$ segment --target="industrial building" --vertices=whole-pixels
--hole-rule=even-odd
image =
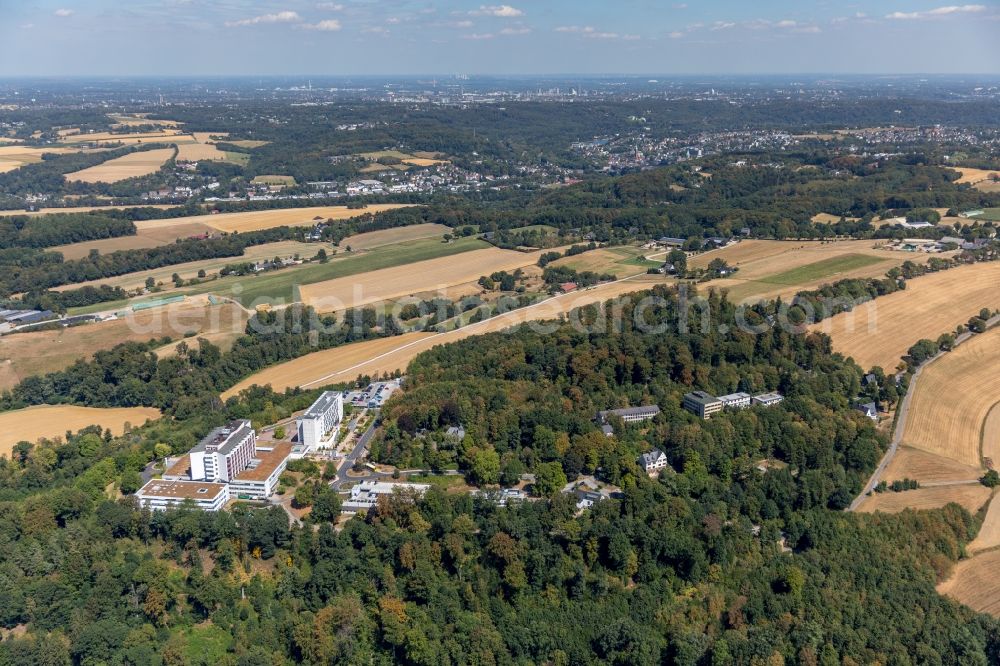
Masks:
[[[326,391],[315,401],[297,421],[298,437],[298,444],[306,451],[323,448],[333,447],[336,443],[339,426],[343,418],[343,397],[341,393],[332,391]]]

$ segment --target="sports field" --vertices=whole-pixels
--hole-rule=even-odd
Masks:
[[[332,220],[342,220],[399,208],[407,206],[407,204],[371,204],[363,208],[357,209],[344,206],[329,206],[215,214],[168,219],[139,221],[136,225],[140,232],[155,229],[162,229],[192,223],[204,224],[220,231],[231,232],[253,231],[283,226],[311,226],[321,221]]]
[[[301,286],[299,290],[302,302],[315,308],[320,312],[330,312],[439,289],[474,281],[480,277],[499,271],[511,271],[537,264],[541,251],[526,253],[489,247],[451,256],[432,259]]]
[[[0,337],[0,391],[11,388],[26,377],[65,369],[77,360],[90,358],[94,353],[128,341],[146,341],[167,336],[177,341],[190,331],[206,337],[227,349],[234,339],[243,332],[248,315],[243,309],[231,304],[208,306],[205,298],[190,303],[177,304],[132,314],[125,318],[60,329],[11,334]]]
[[[442,238],[444,234],[453,233],[451,228],[444,225],[432,223],[426,223],[357,234],[346,238],[339,243],[341,248],[351,247],[353,250],[370,249],[405,241],[428,238]]]
[[[994,262],[973,264],[918,277],[908,281],[906,289],[887,295],[814,325],[811,329],[828,333],[832,337],[834,350],[852,357],[865,369],[878,365],[887,370],[894,369],[910,347],[920,339],[936,339],[940,334],[951,331],[984,308],[1000,309],[1000,264]]]
[[[9,456],[14,445],[21,441],[34,442],[41,438],[64,437],[67,431],[76,431],[91,425],[98,425],[120,435],[123,431],[126,423],[136,426],[142,425],[149,419],[158,419],[161,413],[155,408],[96,408],[62,405],[54,406],[44,405],[0,413],[0,456]]]
[[[662,276],[642,274],[634,277],[600,285],[592,288],[549,298],[537,304],[509,312],[481,322],[439,334],[410,334],[321,351],[281,364],[270,367],[246,379],[224,395],[230,395],[253,384],[271,384],[278,390],[292,386],[314,387],[351,380],[360,374],[371,375],[405,369],[415,356],[437,345],[457,341],[471,336],[504,330],[522,323],[555,319],[577,308],[603,302],[629,293],[649,289],[658,284],[672,284],[674,280]]]
[[[971,339],[926,367],[919,378],[906,421],[902,441],[905,445],[950,459],[965,465],[978,467],[980,463],[980,446],[983,426],[990,411],[1000,400],[1000,328],[996,328]]]
[[[114,183],[124,180],[148,175],[156,172],[170,159],[174,156],[175,151],[172,147],[146,151],[134,152],[73,173],[66,174],[65,178],[69,181],[74,182],[97,183],[97,182]]]
[[[282,186],[292,186],[296,184],[295,178],[287,175],[260,175],[254,177],[251,182],[254,184],[258,184]]]

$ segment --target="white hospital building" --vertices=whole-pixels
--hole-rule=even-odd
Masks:
[[[298,444],[303,447],[306,451],[316,449],[333,447],[336,442],[339,426],[343,418],[343,397],[340,392],[325,391],[297,421],[298,435]]]

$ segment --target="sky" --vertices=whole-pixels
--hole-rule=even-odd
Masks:
[[[604,74],[961,73],[1000,74],[1000,0],[947,6],[940,0],[859,0],[855,2],[789,0],[510,0],[511,4],[486,4],[457,0],[0,0],[0,76],[319,75],[434,74]]]

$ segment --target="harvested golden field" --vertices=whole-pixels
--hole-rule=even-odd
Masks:
[[[267,145],[271,142],[268,141],[254,140],[228,140],[225,142],[239,147],[248,149],[252,149]]]
[[[209,234],[218,234],[217,230],[200,223],[190,223],[170,227],[158,228],[140,228],[136,235],[88,241],[52,247],[48,250],[61,252],[65,259],[77,259],[87,256],[91,250],[96,250],[103,255],[119,250],[151,248],[174,243],[178,239],[182,239]]]
[[[318,221],[347,219],[408,206],[410,204],[371,204],[361,209],[349,208],[345,206],[330,206],[229,213],[156,220],[138,221],[136,225],[140,234],[156,229],[164,229],[192,223],[201,223],[219,231],[232,232],[254,231],[282,226],[312,226]]]
[[[70,182],[98,183],[96,182],[113,183],[128,179],[149,175],[157,172],[169,160],[174,157],[175,151],[172,147],[146,151],[134,152],[76,172],[66,174],[65,178]]]
[[[21,441],[34,442],[41,438],[63,437],[67,431],[77,431],[92,424],[111,429],[114,434],[121,434],[124,430],[124,425],[140,426],[150,419],[160,418],[159,410],[152,408],[97,408],[62,405],[55,406],[43,405],[0,413],[0,456],[9,456],[14,445]]]
[[[70,207],[61,207],[43,208],[33,211],[24,211],[12,210],[0,211],[0,217],[5,216],[29,216],[29,217],[52,214],[121,210],[135,208],[153,208],[161,210],[165,210],[176,207],[175,205],[159,204],[154,205],[150,205],[94,206]]]
[[[176,127],[180,125],[180,122],[173,120],[149,119],[148,114],[142,113],[140,114],[129,114],[125,115],[119,114],[109,114],[109,117],[118,125],[124,127],[147,126],[154,125],[164,127]]]
[[[893,480],[914,479],[925,485],[935,483],[976,480],[983,474],[979,465],[971,465],[925,451],[901,445],[883,474],[882,479],[891,484]]]
[[[673,284],[673,279],[643,274],[637,276],[579,291],[552,297],[534,305],[509,312],[481,322],[443,333],[414,333],[317,352],[295,360],[268,368],[246,379],[223,395],[227,397],[253,384],[272,384],[276,390],[292,386],[317,386],[350,380],[361,374],[371,375],[405,369],[415,356],[435,346],[464,339],[471,336],[499,331],[527,322],[556,319],[576,308],[603,302],[629,293],[649,289],[658,284]]]
[[[156,282],[172,287],[172,276],[175,272],[184,279],[196,278],[199,271],[204,270],[209,276],[229,264],[262,261],[279,257],[283,259],[297,256],[304,257],[313,257],[320,247],[316,244],[304,243],[297,241],[279,241],[273,243],[251,246],[246,248],[243,255],[231,257],[221,257],[166,266],[157,269],[140,271],[117,276],[55,287],[53,291],[66,291],[88,286],[107,285],[128,290],[142,287],[148,277],[152,277]],[[107,239],[117,241],[123,239]]]
[[[354,250],[363,250],[408,241],[427,238],[440,237],[454,231],[449,227],[444,225],[432,223],[426,223],[357,234],[343,239],[339,246],[345,248],[349,246]]]
[[[993,175],[1000,177],[1000,170],[987,170],[978,168],[964,167],[948,167],[950,170],[959,172],[962,176],[956,182],[960,184],[968,183],[973,184],[989,179]]]
[[[554,267],[567,267],[579,271],[591,271],[600,274],[609,273],[619,277],[645,272],[648,268],[659,266],[662,262],[646,262],[642,256],[648,251],[638,247],[626,246],[601,248],[585,252],[581,254],[559,259],[550,264]]]
[[[968,265],[922,276],[909,281],[906,289],[882,297],[810,327],[831,335],[834,350],[852,357],[865,369],[878,365],[887,370],[895,368],[910,347],[920,339],[936,339],[940,334],[951,331],[984,308],[1000,309],[1000,264],[994,262]]]
[[[979,483],[971,484],[920,488],[902,492],[886,492],[869,496],[864,499],[858,510],[864,513],[872,513],[878,511],[888,513],[897,513],[907,509],[920,510],[938,509],[952,502],[958,503],[972,513],[978,511],[990,497],[991,490]]]
[[[222,394],[223,400],[236,395],[242,390],[253,385],[271,385],[274,390],[279,392],[291,387],[301,386],[330,372],[339,372],[346,376],[330,378],[330,384],[353,379],[359,372],[351,374],[351,368],[359,364],[365,364],[365,373],[381,372],[369,369],[377,367],[379,357],[413,343],[436,337],[434,333],[415,332],[394,337],[377,339],[354,343],[331,349],[316,352],[266,369],[253,375]],[[395,369],[394,362],[390,360],[387,371]]]
[[[184,141],[194,142],[193,137],[185,134],[179,129],[166,129],[158,132],[134,133],[124,133],[98,132],[72,135],[60,138],[60,143],[67,144],[93,143],[102,144],[110,144],[133,145],[143,143],[174,143]]]
[[[419,167],[427,167],[442,164],[447,164],[448,160],[445,160],[426,158],[413,157],[401,160],[403,163]]]
[[[961,561],[956,564],[949,578],[937,586],[938,593],[952,598],[977,611],[1000,617],[1000,577],[996,573],[1000,565],[1000,550],[980,554],[971,559]]]
[[[691,268],[705,268],[713,259],[720,258],[740,270],[731,277],[708,281],[707,286],[728,290],[730,300],[735,302],[756,301],[779,297],[788,298],[800,291],[817,288],[822,285],[844,279],[882,276],[891,268],[908,260],[923,263],[929,259],[929,255],[919,256],[884,249],[874,241],[852,241],[816,242],[748,240],[728,247],[699,254],[688,261]]]
[[[35,147],[16,145],[1,145],[0,150],[0,174],[12,171],[25,165],[41,162],[43,154],[64,154],[82,152],[96,152],[61,146]]]
[[[981,435],[987,416],[1000,399],[1000,328],[996,328],[971,339],[927,366],[920,375],[912,398],[901,441],[908,446],[942,456],[966,465],[979,467]]]
[[[330,312],[434,290],[469,282],[498,271],[510,271],[536,264],[541,252],[524,253],[511,250],[491,248],[465,252],[457,255],[432,259],[306,285],[299,286],[300,300],[322,312]]]
[[[180,340],[186,333],[195,332],[227,347],[243,331],[247,317],[243,308],[230,304],[207,306],[207,298],[199,300],[131,314],[124,318],[67,328],[5,335],[0,338],[0,391],[11,388],[28,376],[43,374],[64,369],[79,359],[90,359],[94,353],[128,341],[144,342],[165,336]]]
[[[818,224],[836,224],[841,220],[841,216],[827,213],[818,213],[811,218],[811,221]],[[848,222],[856,221],[860,218],[844,216]]]
[[[223,161],[227,159],[227,154],[223,151],[219,150],[215,144],[198,142],[199,143],[186,143],[177,145],[178,150],[177,161]]]
[[[972,554],[992,549],[1000,545],[1000,502],[997,502],[995,496],[991,500],[979,532],[974,540],[968,544],[967,549]]]
[[[1000,469],[1000,398],[998,401],[990,410],[984,423],[982,431],[982,454],[984,458],[988,458],[992,462],[995,469]]]

